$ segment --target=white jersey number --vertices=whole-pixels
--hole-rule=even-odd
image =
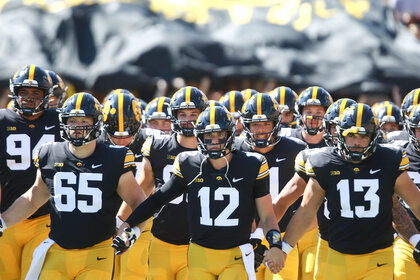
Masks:
[[[337,188],[339,192],[340,197],[341,209],[341,216],[347,218],[353,218],[355,213],[358,218],[373,218],[377,216],[379,212],[379,208],[380,198],[376,193],[379,188],[379,179],[354,179],[354,192],[364,192],[366,187],[367,189],[363,199],[371,204],[367,210],[365,206],[355,206],[353,211],[350,204],[350,185],[348,179],[343,179],[337,184]]]
[[[99,188],[89,187],[89,182],[95,181],[98,182],[102,182],[103,174],[99,173],[79,173],[79,181],[77,184],[77,175],[71,172],[57,172],[54,176],[54,201],[57,209],[62,212],[71,212],[77,208],[83,213],[95,213],[102,208],[102,192]],[[90,196],[92,201],[90,205],[86,200],[76,200],[76,194]],[[73,188],[67,185],[74,185],[78,184],[78,189],[77,193]],[[62,183],[66,181],[66,185]]]
[[[229,217],[236,209],[239,205],[239,194],[238,190],[233,188],[227,187],[220,187],[215,190],[214,195],[214,200],[220,201],[224,201],[226,195],[229,203],[223,211],[213,220],[210,216],[210,187],[203,187],[198,191],[198,196],[200,199],[201,211],[200,224],[208,226],[220,226],[224,227],[229,226],[237,226],[239,222],[238,218],[233,219]]]
[[[11,159],[7,159],[7,166],[12,170],[26,170],[31,166],[31,162],[34,158],[38,149],[44,144],[50,142],[54,142],[55,138],[54,134],[44,134],[40,139],[33,149],[31,151],[31,140],[29,136],[25,134],[12,134],[6,137],[6,152],[11,156],[20,156],[20,160]]]

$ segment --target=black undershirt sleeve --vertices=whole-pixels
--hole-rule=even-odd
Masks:
[[[157,191],[151,195],[136,208],[128,218],[126,221],[131,227],[134,227],[150,218],[154,213],[158,212],[160,208],[170,201],[184,193],[186,191],[187,187],[183,182],[181,178],[174,174],[173,174],[167,182]]]

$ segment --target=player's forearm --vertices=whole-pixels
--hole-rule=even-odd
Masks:
[[[11,227],[23,221],[29,217],[34,213],[35,213],[39,206],[35,205],[29,200],[27,196],[23,195],[17,199],[5,212],[1,214],[4,221],[7,227]]]
[[[308,211],[304,208],[300,207],[291,220],[288,225],[284,236],[283,240],[294,247],[304,234],[311,226],[312,222],[315,217],[315,213],[312,211]]]
[[[262,220],[261,220],[258,226],[259,227],[263,228],[264,234],[265,236],[267,233],[267,232],[273,229],[279,231],[279,229],[277,221],[275,217],[276,216],[269,216]]]
[[[393,224],[394,228],[401,236],[407,240],[413,235],[419,233],[416,228],[414,224],[411,220],[408,214],[404,208],[401,205],[395,195],[394,194],[393,199],[393,208],[392,212],[393,216]]]

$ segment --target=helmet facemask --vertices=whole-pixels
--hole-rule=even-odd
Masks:
[[[249,145],[254,146],[258,148],[263,148],[277,144],[280,139],[278,134],[280,127],[280,119],[275,120],[269,119],[264,115],[254,115],[251,120],[247,119],[241,118],[244,128],[246,135],[246,141]],[[252,133],[250,127],[252,122],[253,123],[270,122],[268,121],[273,121],[273,128],[270,132],[258,133]],[[263,138],[258,136],[263,136],[266,135],[268,136]]]
[[[348,160],[356,162],[361,161],[367,158],[376,150],[379,133],[379,129],[375,127],[371,127],[369,126],[362,127],[356,127],[354,126],[348,129],[344,129],[338,126],[338,146],[342,152],[342,155]],[[369,143],[366,147],[354,146],[350,146],[345,142],[345,137],[350,134],[369,135],[370,139]],[[360,152],[356,150],[363,148]]]
[[[224,157],[232,151],[232,146],[235,135],[236,128],[233,129],[233,131],[225,130],[220,129],[216,123],[215,128],[211,128],[203,130],[195,130],[195,135],[197,139],[198,147],[199,150],[202,154],[211,159],[216,159]],[[210,135],[218,132],[227,132],[224,138],[218,138],[218,143],[213,143],[212,137],[206,137],[206,135]],[[208,147],[210,146],[219,146],[219,149],[215,149],[214,147]]]
[[[173,131],[187,137],[193,137],[194,135],[194,124],[196,120],[181,121],[178,117],[179,111],[181,109],[196,109],[195,105],[191,102],[192,104],[184,106],[183,107],[176,110],[172,110],[171,115],[171,127]]]
[[[93,118],[94,123],[91,125],[68,125],[67,122],[70,117],[83,117],[87,116],[84,113],[80,114],[71,115],[64,117],[60,115],[60,120],[62,127],[61,132],[64,139],[68,141],[75,146],[79,147],[92,141],[98,138],[100,131],[98,128],[101,124],[102,117],[99,117],[95,123],[95,118]],[[73,136],[76,132],[79,136]]]

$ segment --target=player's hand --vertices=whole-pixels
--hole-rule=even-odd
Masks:
[[[252,238],[250,239],[250,243],[253,247],[254,253],[254,266],[256,273],[259,266],[260,266],[263,261],[265,252],[269,249],[264,245],[261,242],[263,241],[257,238]]]
[[[138,227],[131,228],[126,226],[128,224],[123,224],[123,226],[121,226],[117,236],[113,239],[113,243],[112,246],[115,250],[115,255],[120,255],[127,251],[130,247],[131,248],[140,235],[140,231]]]
[[[420,266],[420,240],[418,243],[417,241],[417,245],[414,247],[413,256],[413,257],[417,264]]]
[[[1,213],[0,216],[0,238],[2,235],[5,228],[6,230],[6,225],[4,221],[1,216]]]
[[[276,247],[272,247],[269,251],[266,252],[263,262],[270,270],[273,274],[276,274],[280,272],[283,268],[285,264],[285,254],[280,248]]]

